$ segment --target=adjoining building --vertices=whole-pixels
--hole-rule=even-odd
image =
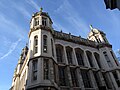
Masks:
[[[26,45],[23,49],[21,54],[16,68],[14,74],[12,84],[10,90],[120,90],[120,65],[112,49],[112,45],[107,41],[106,35],[103,31],[96,29],[92,27],[87,39],[83,38],[79,36],[75,36],[70,33],[68,34],[61,31],[60,32],[53,29],[52,26],[53,22],[48,13],[42,11],[42,9],[41,8],[40,12],[36,12],[32,17],[30,23],[29,42],[29,49]]]
[[[106,7],[106,9],[111,9],[112,10],[118,8],[120,11],[120,0],[104,0]]]

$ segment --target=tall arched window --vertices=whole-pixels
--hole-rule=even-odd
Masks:
[[[101,68],[100,59],[100,58],[99,54],[95,52],[94,55],[96,60],[99,67],[100,68]]]
[[[39,17],[37,18],[35,18],[35,26],[39,25]]]
[[[38,36],[35,36],[34,39],[34,53],[38,53]]]
[[[59,63],[63,62],[63,46],[62,46],[58,44],[57,46],[56,44],[56,52],[57,60]]]
[[[42,25],[46,26],[47,24],[47,18],[42,17]]]
[[[73,51],[72,48],[68,46],[66,48],[67,59],[69,64],[73,64],[72,57],[73,59],[73,53],[72,55]]]
[[[47,53],[47,36],[45,35],[43,35],[43,52]]]
[[[94,67],[92,56],[92,53],[90,51],[86,51],[87,56],[89,63],[91,67]]]
[[[75,51],[78,64],[79,65],[84,66],[83,57],[83,51],[81,49],[77,48],[76,47]]]

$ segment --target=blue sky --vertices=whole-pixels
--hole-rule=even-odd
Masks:
[[[61,29],[65,32],[68,33],[70,32],[75,35],[81,35],[81,36],[86,38],[90,30],[88,25],[92,24],[94,28],[97,28],[105,32],[109,41],[113,46],[113,50],[116,52],[120,47],[120,39],[119,41],[120,35],[120,12],[118,9],[112,10],[112,11],[108,9],[106,10],[103,0],[0,0],[0,45],[1,43],[0,52],[0,90],[7,90],[10,88],[14,71],[15,68],[21,52],[21,49],[25,46],[28,41],[29,24],[32,14],[39,11],[41,6],[43,7],[44,11],[48,12],[51,17],[53,21],[53,25],[54,29],[60,31]]]

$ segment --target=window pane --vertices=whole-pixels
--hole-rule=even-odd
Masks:
[[[91,67],[94,67],[93,63],[92,56],[90,52],[85,53],[87,54],[88,60]]]
[[[65,67],[59,67],[59,85],[63,86],[67,86],[66,85],[65,72]]]
[[[117,84],[119,88],[120,86],[120,81],[116,72],[115,70],[114,72],[112,72],[116,82]]]
[[[39,25],[39,18],[35,18],[35,26]]]
[[[49,79],[49,60],[48,59],[44,59],[44,79]]]
[[[46,26],[47,24],[47,19],[46,18],[42,18],[42,25]]]
[[[38,60],[33,60],[33,61],[32,65],[33,63],[32,68],[32,72],[33,80],[37,80],[37,66]]]
[[[72,79],[72,83],[74,87],[78,87],[78,81],[76,73],[76,69],[72,68],[70,68],[71,77]]]
[[[84,65],[83,58],[82,54],[83,53],[78,50],[76,50],[76,57],[79,65],[85,66]]]
[[[81,70],[81,73],[83,81],[85,88],[92,88],[90,78],[87,71],[83,70]]]
[[[38,51],[38,36],[35,36],[34,39],[34,53],[37,53]]]
[[[46,54],[47,50],[47,36],[45,34],[43,37],[43,50]]]
[[[62,62],[63,60],[63,48],[59,46],[56,46],[56,50],[57,60],[58,62]]]
[[[69,65],[70,64],[72,64],[72,49],[70,48],[66,48],[67,57]]]

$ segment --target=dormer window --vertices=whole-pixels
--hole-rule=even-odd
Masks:
[[[39,25],[39,17],[37,18],[35,18],[35,26]]]
[[[42,25],[45,26],[47,25],[47,18],[42,18]]]

